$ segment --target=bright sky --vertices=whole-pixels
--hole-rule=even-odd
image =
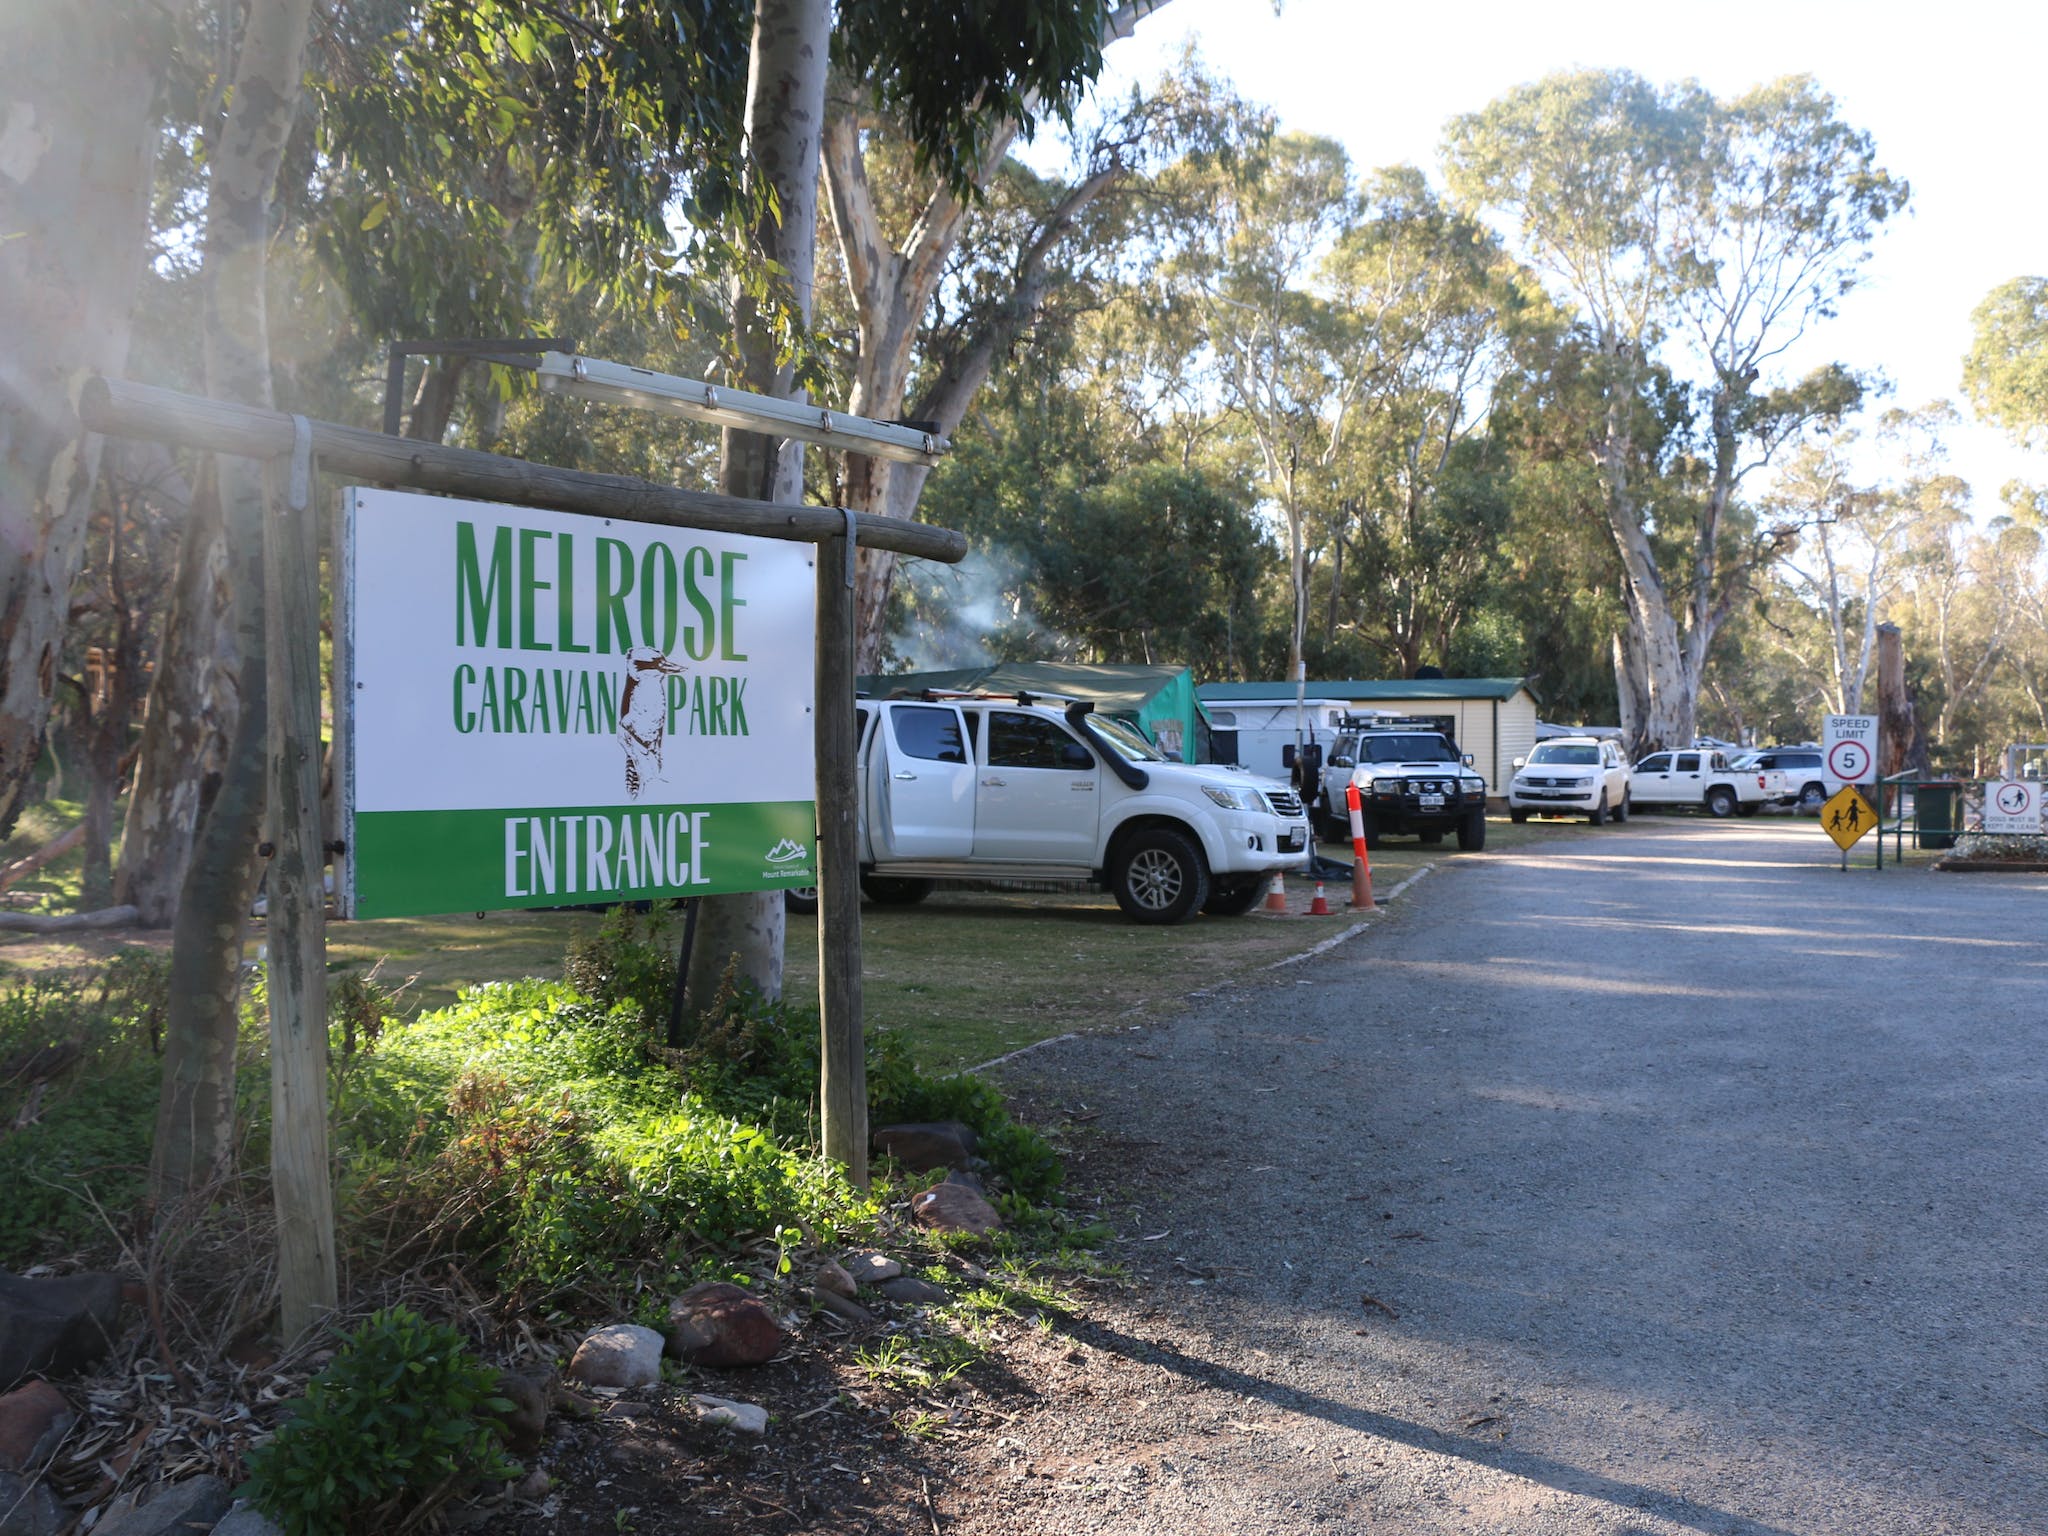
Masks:
[[[1362,170],[1407,161],[1433,169],[1444,123],[1519,84],[1560,68],[1625,67],[1661,84],[1692,76],[1723,97],[1786,74],[1811,73],[1835,98],[1844,121],[1873,133],[1882,165],[1912,183],[1911,211],[1880,236],[1861,288],[1810,338],[1798,361],[1803,368],[1831,358],[1890,377],[1900,406],[1948,396],[1961,406],[1960,360],[1969,343],[1969,314],[1991,288],[2015,276],[2048,272],[2048,198],[2041,195],[2042,71],[2048,60],[2048,5],[2038,0],[1952,0],[1938,7],[1879,0],[1463,0],[1451,7],[1344,0],[1286,0],[1277,18],[1270,0],[1174,0],[1108,51],[1103,88],[1122,91],[1167,69],[1191,40],[1212,70],[1231,79],[1246,97],[1276,108],[1283,127],[1339,138]],[[2014,477],[2048,483],[2048,454],[2028,453],[1972,420],[1950,437],[1951,468],[1974,485],[1980,515],[1996,510],[1999,486]]]

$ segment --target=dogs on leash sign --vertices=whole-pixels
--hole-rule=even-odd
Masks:
[[[342,898],[348,915],[368,918],[780,889],[815,883],[812,548],[801,544],[380,490],[352,489],[343,494],[350,826]]]

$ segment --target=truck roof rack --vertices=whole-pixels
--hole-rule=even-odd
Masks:
[[[1350,730],[1387,729],[1425,730],[1441,734],[1441,727],[1437,720],[1423,717],[1403,716],[1374,711],[1347,715],[1340,716],[1339,729]]]
[[[1045,703],[1064,706],[1075,701],[1069,696],[1024,690],[997,690],[925,688],[920,690],[900,689],[889,696],[895,699],[916,699],[928,702],[995,701],[1013,701],[1024,707]]]

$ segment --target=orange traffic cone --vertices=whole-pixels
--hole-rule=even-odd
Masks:
[[[1347,801],[1354,855],[1353,874],[1353,890],[1350,905],[1353,910],[1376,910],[1376,904],[1373,898],[1369,854],[1363,827],[1360,791],[1355,783],[1347,787]]]
[[[1316,916],[1328,916],[1332,914],[1325,895],[1324,883],[1317,881],[1315,888],[1315,893],[1307,915]]]
[[[1265,907],[1266,912],[1285,914],[1289,910],[1282,874],[1275,872],[1267,896]]]

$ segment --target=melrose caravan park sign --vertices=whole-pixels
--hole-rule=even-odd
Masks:
[[[815,882],[812,732],[814,550],[807,545],[378,490],[344,492],[350,813],[342,911],[360,919],[799,887]]]

